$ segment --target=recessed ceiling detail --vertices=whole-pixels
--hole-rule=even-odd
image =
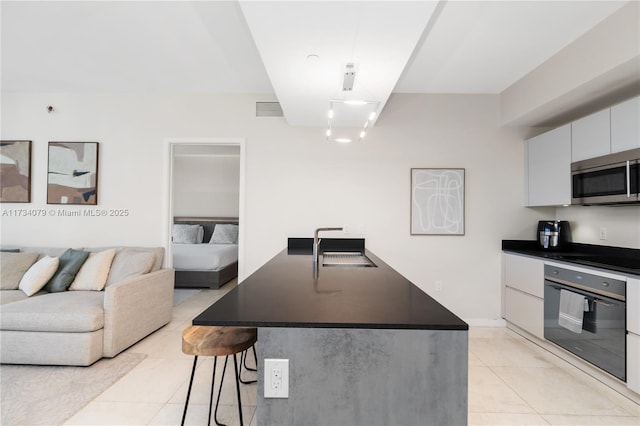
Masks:
[[[425,28],[436,6],[437,1],[355,1],[351,2],[323,1],[272,2],[240,1],[241,8],[288,123],[297,126],[326,126],[327,103],[332,99],[345,100],[368,100],[380,102],[380,111],[388,99]],[[345,78],[345,66],[350,63],[355,64],[355,79]],[[305,59],[309,51],[315,52],[320,58],[314,65]],[[351,90],[342,90],[352,84]]]

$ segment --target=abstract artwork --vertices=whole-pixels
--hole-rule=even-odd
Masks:
[[[465,169],[424,169],[412,168],[411,173],[411,235],[464,235],[464,195]]]
[[[23,203],[29,203],[31,199],[30,180],[31,182],[31,141],[0,141],[0,202]]]
[[[49,142],[48,163],[47,198],[47,204],[93,205],[97,205],[98,157],[98,142]]]

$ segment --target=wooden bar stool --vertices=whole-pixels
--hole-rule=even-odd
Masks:
[[[217,356],[225,356],[225,362],[214,415],[214,420],[218,426],[222,424],[217,421],[217,411],[228,358],[229,355],[233,355],[234,363],[237,395],[239,411],[240,425],[243,425],[238,364],[236,354],[242,353],[253,346],[257,340],[257,328],[233,327],[205,326],[189,326],[182,332],[182,352],[188,355],[194,355],[194,361],[181,424],[184,425],[197,362],[198,356],[214,356],[214,362],[208,422],[209,426],[211,417],[217,361]],[[242,357],[240,367],[242,369]]]

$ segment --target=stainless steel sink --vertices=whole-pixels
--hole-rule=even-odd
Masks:
[[[350,267],[377,267],[367,256],[360,252],[324,252],[322,258],[322,265],[331,267],[335,266]]]

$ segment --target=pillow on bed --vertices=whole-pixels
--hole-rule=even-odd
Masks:
[[[237,244],[238,240],[238,225],[226,224],[216,224],[210,241],[208,242],[211,244]]]
[[[201,225],[178,224],[174,224],[172,233],[173,239],[173,243],[180,244],[197,244],[201,243],[203,238],[204,232]]]

